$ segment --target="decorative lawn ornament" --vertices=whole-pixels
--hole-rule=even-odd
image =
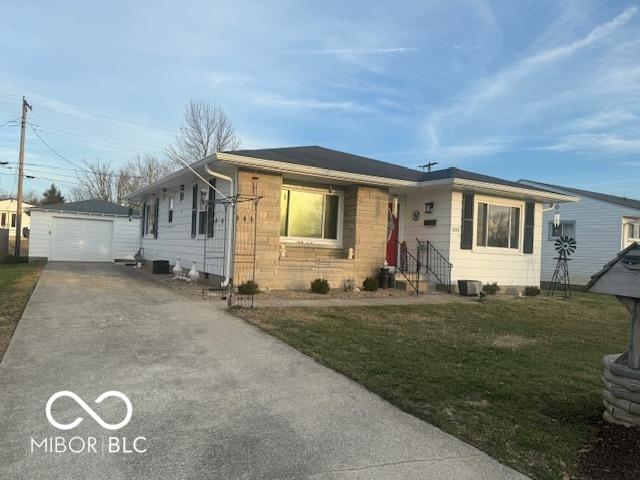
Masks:
[[[557,291],[563,290],[565,298],[571,298],[569,270],[568,267],[569,256],[573,254],[577,248],[575,239],[573,237],[565,236],[561,236],[554,242],[554,247],[559,256],[553,258],[558,261],[546,296],[552,296]]]
[[[630,313],[631,323],[631,330],[628,350],[621,354],[606,355],[603,359],[604,369],[603,379],[605,386],[603,394],[603,402],[606,409],[603,416],[606,421],[626,426],[640,426],[640,244],[636,242],[622,251],[599,272],[592,276],[591,280],[587,286],[587,291],[615,295]]]
[[[200,275],[196,268],[196,261],[193,261],[192,267],[188,273],[188,275],[189,279],[193,282],[197,282],[199,279]]]
[[[178,257],[174,266],[172,270],[174,274],[176,277],[182,274],[182,267],[180,263],[180,257]]]

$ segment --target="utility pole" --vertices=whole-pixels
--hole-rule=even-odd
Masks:
[[[25,143],[27,111],[33,109],[28,103],[23,95],[22,107],[21,128],[18,173],[17,199],[16,212],[16,222],[15,249],[14,251],[16,259],[20,257],[20,251],[22,231],[21,218],[22,213],[23,193],[24,166]]]

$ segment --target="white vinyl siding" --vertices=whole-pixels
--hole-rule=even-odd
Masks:
[[[572,284],[579,285],[586,285],[589,281],[591,276],[597,272],[622,249],[626,247],[629,242],[625,242],[625,235],[623,231],[624,215],[640,217],[640,211],[584,196],[576,203],[561,203],[559,210],[561,222],[575,222],[575,237],[577,244],[577,251],[570,257],[569,270]],[[544,213],[543,251],[542,260],[542,281],[550,281],[556,264],[555,258],[554,240],[550,231],[552,226],[554,210]]]
[[[154,193],[159,196],[158,230],[158,238],[149,235],[142,239],[145,260],[168,260],[173,264],[179,256],[181,263],[185,268],[189,268],[194,260],[198,270],[204,272],[204,257],[205,235],[198,234],[194,239],[191,235],[191,225],[193,186],[195,182],[195,176],[185,176],[180,183],[185,185],[183,192],[184,196],[181,201],[179,184],[166,187],[167,191],[162,193],[160,189]],[[227,196],[229,191],[229,181],[218,180],[215,187]],[[222,219],[225,215],[225,207],[220,203],[215,203],[215,218]],[[206,241],[224,250],[225,242],[220,239],[207,237]],[[174,197],[172,222],[168,222],[169,216],[170,199]],[[208,185],[200,180],[198,184],[198,192],[208,189]],[[200,231],[200,214],[196,221],[196,232]],[[222,229],[215,228],[215,235],[223,235]],[[210,271],[214,274],[222,276],[223,271]],[[145,200],[151,205],[153,201],[150,196]],[[197,208],[200,209],[200,199],[198,198]],[[221,257],[224,251],[218,253]],[[222,198],[217,194],[216,199]]]
[[[460,248],[460,244],[462,213],[462,200],[463,194],[459,192],[453,192],[451,210],[450,261],[453,265],[452,274],[452,283],[456,283],[458,279],[478,280],[484,283],[496,282],[502,286],[537,286],[540,282],[542,226],[542,205],[536,202],[534,213],[534,230],[533,253],[522,253],[525,201],[520,201],[482,195],[475,195],[476,208],[473,216],[477,219],[477,203],[497,204],[520,208],[519,243],[519,249],[492,247],[476,247],[477,225],[474,221],[474,245],[472,250],[464,250]]]

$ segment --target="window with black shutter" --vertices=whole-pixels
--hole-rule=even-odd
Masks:
[[[197,229],[198,204],[198,184],[194,184],[192,190],[192,206],[191,229],[191,237],[194,238],[196,237]]]
[[[159,198],[156,198],[155,201],[154,206],[153,227],[153,233],[154,239],[158,239],[158,229],[159,207]]]
[[[141,232],[141,233],[144,238],[145,232],[146,234],[145,229],[147,217],[146,218],[147,212],[147,207],[146,202],[144,202],[142,208],[142,213]]]
[[[527,253],[529,254],[533,253],[534,239],[534,231],[535,209],[535,202],[527,202],[525,206],[524,238],[523,249],[523,253]]]
[[[473,239],[473,230],[474,208],[474,194],[470,193],[463,193],[462,211],[461,240],[460,248],[469,250],[472,249]]]
[[[209,181],[209,189],[207,209],[207,237],[212,238],[214,235],[214,226],[215,204],[215,192],[214,188],[216,183],[216,179],[212,177]]]

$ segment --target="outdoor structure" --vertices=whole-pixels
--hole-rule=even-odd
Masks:
[[[560,225],[553,226],[553,217],[557,210],[551,209],[545,212],[543,218],[542,247],[542,282],[550,282],[556,265],[554,259],[554,243],[560,236],[570,236],[576,240],[580,247],[571,257],[571,285],[586,286],[592,275],[600,270],[604,264],[621,250],[634,242],[640,242],[640,200],[610,195],[568,187],[520,179],[521,183],[579,197],[579,202],[562,204],[557,211],[560,215]]]
[[[6,199],[0,200],[0,229],[8,229],[9,247],[9,252],[12,253],[15,245],[17,212],[17,203],[15,198],[8,198]],[[21,225],[23,232],[30,229],[30,217],[27,210],[34,206],[23,202],[22,207]],[[22,236],[22,241],[23,253],[25,253],[28,248],[28,237]]]
[[[630,341],[627,349],[623,354],[606,355],[603,360],[604,366],[603,380],[605,385],[603,400],[605,406],[604,419],[610,422],[628,426],[640,426],[640,243],[634,243],[623,250],[600,271],[594,275],[587,287],[588,291],[615,295],[630,313],[631,325]]]
[[[119,259],[132,259],[139,247],[140,220],[129,208],[101,200],[87,200],[29,208],[31,219],[31,227],[29,261],[47,260],[54,261],[110,262]]]
[[[576,200],[571,196],[453,168],[431,172],[422,172],[364,157],[313,146],[275,149],[221,152],[190,165],[198,175],[186,167],[131,195],[131,199],[144,204],[140,244],[147,259],[182,260],[184,265],[195,261],[199,271],[221,278],[223,285],[233,277],[236,284],[248,279],[253,269],[240,268],[241,263],[250,260],[255,268],[255,278],[262,288],[307,289],[314,278],[326,278],[334,289],[349,281],[357,286],[386,262],[407,276],[409,283],[422,276],[422,282],[435,282],[448,286],[461,277],[516,287],[538,285],[540,280],[542,204]]]
[[[232,278],[236,285],[246,279],[252,269],[240,268],[242,262],[253,262],[256,280],[261,288],[284,289],[307,289],[314,278],[326,278],[334,289],[349,283],[359,286],[367,276],[374,275],[385,262],[413,287],[415,281],[425,284],[455,285],[457,279],[471,279],[519,288],[540,284],[542,214],[544,204],[577,200],[573,196],[453,168],[430,172],[418,171],[390,163],[315,146],[222,152],[191,164],[197,175],[186,167],[131,195],[130,200],[144,204],[141,244],[146,259],[180,260],[185,266],[194,261],[201,272],[218,277],[224,285]]]

